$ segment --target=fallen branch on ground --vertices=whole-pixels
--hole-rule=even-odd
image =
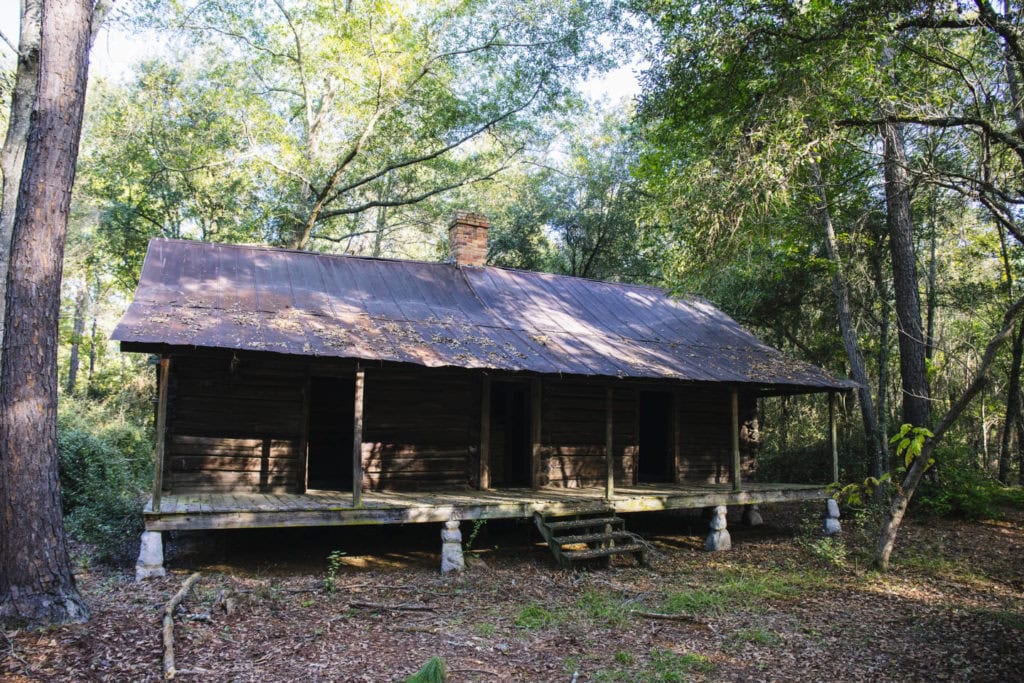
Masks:
[[[649,612],[639,611],[634,610],[631,613],[637,616],[651,619],[677,621],[693,623],[706,626],[706,623],[689,615],[677,614],[669,614]]]
[[[366,602],[353,602],[348,604],[351,609],[367,609],[383,611],[434,611],[433,607],[422,605],[390,605]]]
[[[164,607],[163,616],[163,672],[165,680],[172,680],[176,673],[174,658],[173,612],[183,600],[200,577],[200,572],[195,572],[187,579],[179,590]]]

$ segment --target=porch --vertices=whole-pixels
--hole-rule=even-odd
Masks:
[[[555,516],[601,512],[629,513],[725,506],[765,504],[829,498],[823,485],[744,482],[740,491],[727,484],[643,484],[616,487],[610,500],[604,487],[477,490],[473,489],[413,492],[363,492],[360,506],[353,506],[353,496],[348,492],[312,490],[302,494],[232,493],[213,492],[162,495],[157,512],[149,501],[144,510],[146,531],[199,530],[268,527],[332,526],[378,524],[433,523],[461,520],[509,518],[531,518],[535,512]]]

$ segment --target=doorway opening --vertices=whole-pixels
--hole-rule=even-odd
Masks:
[[[639,394],[639,451],[637,469],[637,478],[639,482],[656,483],[665,483],[674,481],[672,421],[673,396],[670,392],[662,392],[644,391]]]
[[[528,384],[509,382],[494,382],[491,386],[491,396],[490,465],[492,486],[498,488],[528,487],[532,486],[532,460],[530,391]]]
[[[310,383],[307,470],[307,488],[312,489],[347,491],[352,489],[352,458],[355,379],[332,377],[312,377]]]

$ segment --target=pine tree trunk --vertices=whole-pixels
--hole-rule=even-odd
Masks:
[[[15,213],[10,263],[7,278],[3,362],[0,371],[0,499],[5,503],[0,509],[0,621],[41,625],[87,620],[88,612],[75,586],[64,536],[58,478],[56,418],[57,400],[57,374],[56,359],[62,261],[87,82],[88,52],[93,6],[91,0],[50,0],[43,5],[38,86]]]
[[[3,177],[2,196],[0,207],[0,349],[3,345],[5,296],[16,207],[29,131],[32,110],[35,100],[39,69],[39,54],[42,11],[42,0],[21,0],[21,20],[19,42],[19,53],[16,66],[15,85],[11,95],[11,105],[6,136],[0,154],[0,171]]]
[[[817,209],[818,218],[824,232],[826,249],[833,268],[832,287],[840,329],[853,379],[860,385],[857,391],[866,442],[871,450],[869,466],[875,477],[881,476],[886,465],[882,443],[884,437],[879,429],[865,365],[854,326],[849,304],[848,289],[838,251],[838,244],[819,164],[812,160],[810,166],[819,202]]]
[[[1006,403],[1006,415],[1001,436],[1001,442],[998,466],[998,480],[1004,484],[1009,484],[1011,461],[1013,454],[1011,446],[1011,437],[1015,427],[1020,421],[1018,416],[1020,409],[1020,377],[1022,360],[1024,360],[1024,321],[1018,327],[1013,340],[1011,355],[1011,364]]]
[[[70,396],[75,391],[79,366],[79,352],[85,325],[85,311],[87,300],[87,286],[83,283],[77,294],[74,312],[71,344],[68,373],[67,392]]]
[[[900,125],[888,123],[882,126],[886,206],[886,216],[892,264],[902,391],[902,419],[918,428],[930,425],[930,394],[927,375],[926,346],[922,328],[921,305],[911,216],[909,179],[903,134]]]

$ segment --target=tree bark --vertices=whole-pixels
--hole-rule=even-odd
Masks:
[[[83,283],[78,292],[76,298],[73,320],[73,325],[68,373],[67,392],[70,396],[75,391],[79,366],[79,352],[85,325],[85,312],[87,300],[87,284]]]
[[[11,252],[11,245],[16,207],[29,131],[30,123],[38,82],[42,8],[43,0],[20,0],[21,18],[18,53],[8,126],[3,146],[0,150],[0,172],[3,176],[2,193],[0,208],[0,343],[3,339],[6,284]]]
[[[927,375],[926,346],[922,328],[921,307],[911,215],[909,177],[902,127],[887,120],[882,126],[886,206],[886,216],[893,272],[894,292],[902,389],[902,420],[916,427],[928,427],[930,423],[930,394]]]
[[[87,620],[89,613],[75,586],[64,536],[58,477],[56,416],[57,402],[57,338],[63,253],[83,113],[88,67],[88,50],[93,7],[91,0],[49,0],[43,4],[38,83],[15,212],[10,263],[7,276],[3,362],[0,371],[0,612],[0,621],[37,625]]]
[[[825,235],[826,249],[833,268],[832,287],[840,329],[852,376],[859,385],[857,392],[866,442],[871,450],[869,466],[874,476],[879,477],[884,472],[886,463],[882,443],[885,437],[879,429],[865,365],[854,326],[849,301],[848,288],[839,255],[836,235],[819,164],[812,159],[810,166],[818,201],[816,211]]]

